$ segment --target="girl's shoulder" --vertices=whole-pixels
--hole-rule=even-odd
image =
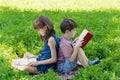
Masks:
[[[52,36],[47,40],[54,40],[56,39]]]
[[[55,34],[51,36],[50,36],[47,41],[48,44],[49,42],[52,43],[52,42],[58,44],[60,43],[60,37],[59,37]]]
[[[51,43],[55,42],[55,39],[52,35],[48,40],[48,44],[50,42]]]
[[[55,34],[51,36],[50,36],[48,40],[51,40],[60,41],[60,37],[59,37]]]

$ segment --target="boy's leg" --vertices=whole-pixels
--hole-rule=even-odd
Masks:
[[[78,59],[80,62],[84,67],[88,66],[88,60],[82,48],[80,48],[78,52]]]
[[[73,53],[69,59],[71,62],[74,62],[78,55],[78,50],[76,50],[75,54],[73,51]]]

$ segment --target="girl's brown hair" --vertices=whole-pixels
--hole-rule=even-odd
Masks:
[[[45,36],[40,35],[42,41],[46,40],[47,39],[54,34],[55,34],[55,32],[54,27],[52,23],[47,17],[42,15],[43,16],[38,17],[35,21],[33,25],[34,29],[38,30],[46,26],[47,27],[46,34]]]

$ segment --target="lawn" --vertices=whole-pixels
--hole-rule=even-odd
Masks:
[[[94,35],[94,36],[84,49],[85,52],[88,58],[91,60],[98,58],[101,59],[101,63],[97,65],[88,67],[84,69],[79,69],[78,72],[73,79],[74,80],[120,80],[120,49],[120,0],[0,0],[0,73],[0,79],[3,80],[39,80],[60,80],[60,79],[51,68],[47,74],[42,74],[34,77],[30,76],[27,72],[23,72],[18,70],[11,67],[11,61],[12,59],[22,57],[25,52],[28,51],[36,55],[40,54],[39,53],[39,50],[43,48],[43,43],[40,41],[39,36],[35,30],[33,28],[33,23],[36,18],[41,15],[45,15],[49,17],[52,21],[54,25],[56,32],[56,33],[60,38],[61,34],[60,29],[59,30],[59,25],[63,18],[70,18],[74,19],[77,23],[78,26],[77,31],[75,37],[79,36],[79,35],[84,28],[86,28],[91,31]]]

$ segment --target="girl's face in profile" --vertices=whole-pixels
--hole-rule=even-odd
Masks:
[[[45,36],[47,29],[47,27],[45,26],[42,28],[38,29],[38,33],[42,36]]]

